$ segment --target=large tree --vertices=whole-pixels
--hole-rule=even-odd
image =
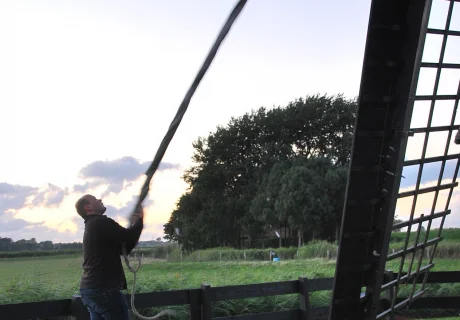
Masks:
[[[328,157],[334,166],[345,166],[349,161],[356,107],[355,101],[338,96],[315,95],[296,100],[285,107],[278,107],[268,110],[263,107],[237,118],[232,118],[226,126],[220,126],[206,138],[200,137],[193,143],[194,150],[193,159],[194,163],[185,173],[183,179],[190,185],[185,197],[194,201],[180,200],[165,227],[166,236],[172,240],[177,240],[191,249],[210,247],[220,245],[240,247],[244,238],[249,238],[250,244],[262,237],[271,223],[281,222],[288,217],[277,216],[272,208],[264,206],[260,188],[264,179],[270,180],[269,174],[278,162],[281,175],[281,163],[285,161],[289,162],[296,158]],[[176,236],[172,233],[179,224],[184,231],[181,236]],[[262,217],[257,214],[257,200],[263,206]],[[274,171],[272,179],[278,179]],[[291,175],[301,172],[293,171]]]

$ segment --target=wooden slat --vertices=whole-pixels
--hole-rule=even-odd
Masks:
[[[458,125],[454,125],[452,126],[448,125],[446,126],[441,126],[425,127],[415,128],[411,128],[410,131],[414,133],[419,133],[434,132],[438,132],[445,131],[454,130],[458,129],[459,126]]]
[[[392,228],[393,230],[397,230],[408,226],[418,224],[418,223],[436,219],[445,216],[449,215],[451,212],[450,210],[445,210],[447,211],[443,211],[435,213],[425,216],[413,219],[412,221],[404,221],[400,223],[394,224]]]
[[[425,164],[428,163],[439,162],[445,160],[452,160],[460,158],[460,153],[455,153],[457,154],[452,154],[444,156],[426,157],[428,158],[421,159],[407,160],[404,162],[404,166],[408,166],[415,165],[423,163]]]
[[[220,287],[215,287],[211,289],[212,294],[211,295],[213,301],[217,301],[237,299],[269,296],[278,295],[298,293],[299,291],[299,283],[296,279],[295,281],[290,281],[267,283],[253,284],[247,285],[243,285]]]
[[[458,98],[456,95],[419,95],[414,97],[414,100],[418,101],[437,100],[454,100]],[[452,31],[454,32],[458,32],[460,35],[460,31]]]
[[[460,69],[460,64],[454,63],[438,63],[422,62],[421,65],[422,69],[423,67],[428,68],[445,68]]]
[[[234,316],[222,317],[212,318],[218,320],[228,320],[232,319],[243,320],[300,320],[300,310],[294,309],[295,310],[280,311],[276,312],[266,313],[251,314]]]
[[[445,190],[446,189],[450,189],[454,188],[458,186],[458,182],[453,182],[455,183],[450,183],[442,185],[429,187],[423,188],[421,188],[417,190],[413,190],[399,193],[398,198],[402,198],[406,197],[413,196],[416,194],[418,195],[432,192],[437,191]]]
[[[415,246],[416,245],[409,247],[404,251],[403,249],[399,250],[389,255],[388,254],[387,261],[393,260],[397,258],[404,256],[402,255],[407,255],[415,252],[415,251],[425,247],[425,248],[433,245],[440,242],[444,238],[440,237],[436,237],[436,238],[431,239],[426,242],[419,243]]]
[[[460,302],[460,296],[440,296],[434,297],[428,296],[426,297],[421,297],[411,303],[410,309],[458,309]],[[405,298],[397,298],[397,302],[403,301]]]
[[[427,33],[432,34],[438,34],[443,35],[445,34],[451,36],[460,36],[460,31],[452,30],[448,30],[438,29],[428,28],[427,31]],[[457,1],[459,0],[455,0],[453,1]]]
[[[202,320],[211,320],[212,318],[212,298],[211,293],[212,295],[211,286],[208,284],[202,284],[200,293],[201,295],[201,300],[202,316]]]
[[[329,313],[330,307],[328,306],[321,306],[319,307],[312,307],[311,309],[312,319],[315,320],[328,320]]]
[[[61,316],[66,316],[71,315],[71,299],[66,299],[64,300],[57,300],[38,302],[25,303],[13,304],[6,304],[0,305],[0,319],[17,320],[24,320],[34,318],[56,317]]]
[[[309,292],[321,291],[328,290],[332,290],[334,278],[318,278],[316,279],[309,279]]]
[[[301,313],[301,320],[313,320],[310,311],[310,301],[309,282],[307,278],[305,277],[299,277],[299,301]]]
[[[202,312],[201,303],[202,305],[201,298],[201,290],[196,289],[198,290],[188,290],[189,294],[190,310],[190,320],[201,320],[202,316]]]
[[[143,293],[139,293],[135,295],[135,304],[136,308],[141,308],[154,307],[176,305],[184,305],[190,303],[189,298],[189,292],[194,290],[174,290],[172,291],[157,292]],[[130,295],[125,295],[127,301],[130,301],[131,297]],[[199,289],[194,289],[195,291],[199,291]]]
[[[460,271],[443,271],[439,272],[429,272],[427,280],[427,283],[460,283]],[[418,275],[416,282],[418,283],[422,283],[423,281],[423,276]],[[400,274],[402,275],[406,275],[407,273],[405,272]],[[397,276],[397,273],[394,273],[395,277]]]

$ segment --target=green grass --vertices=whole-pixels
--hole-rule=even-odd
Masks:
[[[460,228],[443,228],[441,234],[444,239],[443,241],[453,241],[459,243],[460,243]],[[399,242],[400,242],[404,241],[406,236],[406,232],[393,232],[392,235],[392,241]],[[416,234],[417,226],[413,226],[411,229],[411,235],[410,237],[412,243],[415,239]],[[431,239],[437,236],[439,229],[431,229],[430,233],[428,238]],[[421,231],[421,235],[425,235],[425,231]]]
[[[163,291],[178,289],[199,288],[204,282],[213,286],[221,286],[295,280],[300,276],[306,276],[310,278],[325,278],[334,276],[335,260],[318,259],[281,261],[275,263],[267,261],[179,262],[150,261],[146,260],[138,274],[136,293],[142,292]],[[69,298],[78,292],[79,279],[81,275],[81,256],[57,256],[48,257],[0,259],[0,304],[38,301]],[[298,307],[298,299],[297,295],[280,296],[226,301],[213,304],[213,310],[214,316],[221,316],[257,312],[266,312],[282,310]],[[439,295],[460,294],[460,284],[446,285],[429,285],[429,294]],[[459,270],[460,264],[457,259],[437,259],[434,271],[440,271]],[[311,300],[312,305],[328,305],[330,297],[330,291],[312,293]],[[173,307],[179,314],[178,319],[186,319],[187,307]],[[397,270],[398,265],[396,261],[388,264],[387,268]],[[132,274],[126,270],[128,285],[132,285]],[[159,309],[152,310],[139,310],[147,315]],[[407,290],[403,288],[401,294],[407,294]]]
[[[312,278],[332,277],[334,274],[335,262],[331,260],[314,259],[305,261],[301,260],[282,261],[277,263],[244,261],[236,262],[169,262],[155,261],[145,262],[138,273],[137,292],[161,291],[176,289],[199,288],[202,283],[207,283],[213,286],[220,286],[293,280],[303,275]],[[77,256],[67,257],[20,258],[0,260],[0,304],[15,302],[38,301],[48,299],[67,298],[77,292],[79,279],[81,275],[81,257]],[[132,275],[125,267],[128,283],[132,282]],[[35,295],[25,294],[36,288],[40,288]]]
[[[294,280],[303,275],[312,278],[332,277],[334,273],[335,263],[330,260],[317,259],[306,261],[299,260],[283,261],[277,263],[269,262],[227,262],[169,262],[155,261],[144,264],[138,273],[136,293],[142,292],[163,291],[178,289],[199,288],[203,282],[215,286],[272,282]],[[0,304],[39,301],[69,298],[78,292],[78,283],[81,273],[81,257],[71,257],[19,258],[0,260]],[[218,302],[213,305],[213,311],[216,316],[231,315],[244,313],[276,311],[298,307],[298,298],[296,294],[290,295]],[[311,300],[314,305],[327,305],[330,298],[330,292],[317,292],[312,295]],[[172,307],[179,313],[179,319],[186,319],[187,307]],[[132,283],[132,274],[125,269],[129,287]],[[139,310],[151,314],[154,310]]]
[[[289,248],[273,249],[282,259],[275,263],[268,261],[270,248],[264,249],[238,250],[227,248],[219,248],[197,251],[182,257],[183,263],[176,245],[163,248],[142,248],[139,252],[145,254],[143,265],[138,274],[136,293],[193,288],[199,288],[204,282],[213,286],[221,286],[295,280],[301,275],[310,278],[325,278],[334,276],[336,250],[336,244],[316,240],[300,248]],[[36,257],[11,257],[0,260],[0,304],[40,301],[58,299],[67,299],[78,292],[82,261],[81,252],[80,254]],[[298,307],[298,296],[290,295],[226,301],[213,304],[213,317],[226,316],[246,313],[278,311]],[[456,271],[460,269],[460,244],[460,229],[450,230],[446,229],[444,233],[445,239],[438,247],[433,271]],[[429,295],[460,295],[460,284],[432,284],[427,287]],[[311,305],[328,305],[330,298],[330,290],[311,294]],[[389,250],[401,248],[403,234],[395,233]],[[187,306],[171,307],[179,313],[177,319],[187,319]],[[387,263],[387,268],[397,272],[400,259]],[[130,293],[133,275],[125,268]],[[399,295],[408,295],[410,288],[402,286]],[[138,310],[145,315],[151,315],[159,308],[150,310]],[[151,259],[154,253],[156,258],[169,258],[169,262]],[[406,271],[411,259],[407,256],[404,271]],[[414,238],[412,234],[409,246],[413,245]],[[416,268],[417,258],[412,270]],[[441,318],[445,320],[460,318]],[[331,259],[324,259],[328,254]],[[430,233],[430,238],[436,236]],[[422,265],[426,264],[426,257]]]

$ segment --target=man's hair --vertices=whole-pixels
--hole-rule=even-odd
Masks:
[[[90,204],[89,200],[85,197],[81,197],[76,203],[75,205],[77,213],[84,219],[87,217],[86,210],[85,210],[84,206]]]

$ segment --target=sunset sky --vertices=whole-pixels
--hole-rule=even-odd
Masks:
[[[144,180],[144,175],[184,95],[236,1],[224,0],[167,1],[59,0],[5,0],[0,2],[0,130],[2,153],[0,160],[0,237],[9,237],[14,240],[35,238],[39,241],[68,242],[82,241],[83,220],[75,213],[74,203],[84,192],[103,197],[109,216],[124,224]],[[153,181],[146,207],[146,224],[141,240],[149,240],[163,236],[163,227],[187,186],[180,177],[191,164],[192,141],[227,123],[232,116],[239,116],[253,109],[282,105],[309,94],[343,94],[350,99],[358,95],[371,0],[342,1],[268,0],[249,0],[197,91]],[[442,72],[438,94],[455,94],[460,80],[460,69]],[[429,27],[444,28],[449,1],[435,0]],[[453,101],[436,104],[433,125],[449,125],[452,113]],[[428,36],[423,61],[437,62],[442,36]],[[442,155],[445,145],[445,132],[430,136],[427,156]],[[460,37],[449,37],[445,62],[460,63]],[[422,72],[417,94],[433,94],[434,69]],[[412,127],[426,126],[429,103],[416,103]],[[447,218],[446,226],[460,226],[460,195],[455,191],[451,206],[454,213]],[[419,157],[424,136],[417,135],[408,142],[407,158]],[[429,167],[423,177],[422,184],[429,185],[438,178],[439,167]],[[415,182],[416,170],[407,169],[401,189],[410,189]],[[456,2],[451,30],[460,30],[460,3]],[[419,198],[417,213],[430,211],[430,196]],[[398,214],[402,219],[411,210],[407,200],[398,203]],[[455,163],[448,162],[446,176],[451,179]],[[452,144],[449,153],[460,153],[460,147]]]

